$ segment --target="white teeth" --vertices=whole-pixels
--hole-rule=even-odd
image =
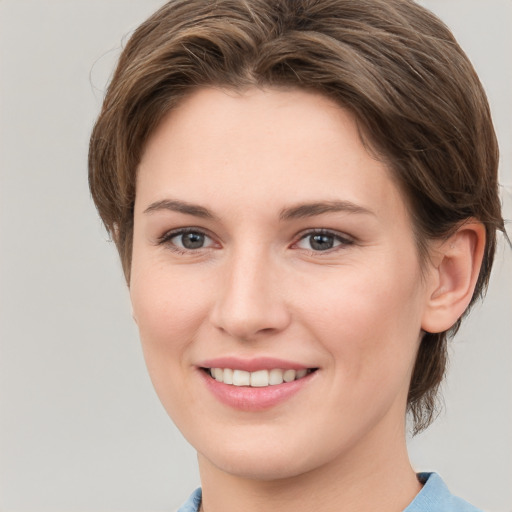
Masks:
[[[305,376],[306,376],[308,370],[306,369],[296,370],[296,379],[299,379]]]
[[[226,384],[233,384],[233,373],[234,373],[232,369],[226,368],[223,372],[223,382]]]
[[[309,373],[308,369],[295,370],[291,369],[284,370],[280,369],[262,370],[251,372],[240,370],[235,370],[228,368],[212,368],[208,370],[212,377],[219,382],[236,386],[264,387],[282,384],[284,382],[290,382],[304,377]]]
[[[290,382],[294,380],[295,380],[296,375],[296,371],[294,370],[289,370],[291,369],[284,371],[283,378],[284,382]]]
[[[272,385],[278,385],[282,383],[283,381],[283,370],[279,369],[271,369],[269,373],[269,384]]]
[[[250,383],[252,387],[265,387],[269,385],[269,374],[268,370],[259,370],[261,371],[251,372],[250,377]]]
[[[233,373],[233,385],[238,386],[249,386],[250,384],[250,376],[251,376],[250,372],[239,370],[234,370]]]

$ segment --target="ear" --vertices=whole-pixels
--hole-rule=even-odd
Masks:
[[[446,240],[441,242],[433,248],[431,255],[432,264],[427,301],[422,320],[422,330],[432,333],[442,332],[450,329],[463,314],[471,301],[481,267],[485,245],[485,228],[482,223],[471,220],[459,227],[459,229]]]

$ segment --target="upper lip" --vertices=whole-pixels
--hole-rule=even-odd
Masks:
[[[247,359],[227,356],[204,360],[197,365],[201,368],[226,368],[242,370],[252,372],[260,370],[281,369],[285,370],[290,369],[297,370],[315,368],[312,366],[306,365],[296,362],[270,357],[259,357]]]

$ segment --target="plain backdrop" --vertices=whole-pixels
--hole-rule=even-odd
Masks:
[[[195,455],[169,420],[154,393],[147,376],[117,256],[102,227],[88,194],[86,162],[88,137],[121,46],[132,30],[163,2],[155,0],[0,0],[0,489],[1,512],[27,511],[162,511],[175,509],[198,484]],[[429,431],[410,442],[412,462],[418,470],[438,470],[454,492],[488,511],[512,512],[512,251],[501,244],[486,303],[476,309],[451,346],[452,362],[444,389],[445,411]],[[512,2],[508,0],[432,0],[423,2],[448,23],[472,59],[488,92],[501,145],[501,178],[506,218],[512,218]]]

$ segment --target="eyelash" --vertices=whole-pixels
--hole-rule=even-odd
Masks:
[[[303,249],[313,255],[327,254],[354,244],[354,240],[350,237],[341,235],[337,232],[326,229],[311,229],[298,235],[297,241],[292,244],[292,247],[296,246],[302,241],[309,237],[322,235],[331,237],[336,241],[340,244],[325,250]],[[196,249],[189,249],[180,247],[171,242],[171,239],[188,234],[197,234],[209,239],[214,240],[202,228],[188,227],[167,232],[157,239],[157,245],[167,245],[174,252],[181,254],[190,254],[198,251],[202,249],[209,249],[209,247],[200,247]]]
[[[321,235],[326,236],[332,237],[335,241],[339,242],[339,244],[329,249],[323,250],[303,249],[313,255],[317,255],[328,254],[337,250],[341,250],[346,247],[354,244],[354,239],[353,239],[346,235],[343,235],[337,232],[326,229],[312,229],[307,231],[300,234],[298,240],[292,245],[297,246],[301,241],[305,240],[309,237]]]
[[[172,243],[171,240],[174,238],[188,234],[196,234],[204,236],[206,238],[212,239],[203,229],[199,228],[191,227],[186,227],[188,228],[183,228],[164,233],[157,241],[157,245],[166,245],[174,252],[181,254],[189,254],[197,251],[200,249],[209,249],[209,247],[202,247],[195,250],[191,249],[182,248]]]

